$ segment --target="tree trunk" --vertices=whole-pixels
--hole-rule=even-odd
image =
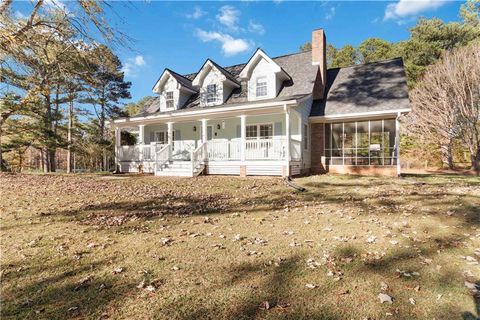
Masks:
[[[478,148],[476,154],[471,154],[472,170],[474,170],[476,172],[477,176],[480,175],[480,148]]]
[[[453,152],[452,143],[451,141],[449,142],[441,145],[441,157],[443,165],[443,167],[452,170],[454,169],[453,158]]]
[[[73,97],[72,97],[69,103],[68,122],[68,127],[67,138],[68,142],[67,153],[67,173],[71,173],[72,171],[72,138],[73,118]]]

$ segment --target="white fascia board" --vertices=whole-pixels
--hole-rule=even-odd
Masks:
[[[203,110],[199,110],[178,112],[173,111],[171,112],[158,115],[154,115],[139,117],[126,118],[114,120],[113,123],[117,125],[133,123],[137,124],[145,121],[166,120],[174,122],[178,119],[190,119],[194,120],[198,118],[212,116],[221,116],[226,114],[224,113],[232,113],[234,117],[238,113],[250,111],[257,109],[261,112],[266,111],[263,109],[272,109],[279,108],[283,110],[284,106],[292,107],[298,104],[299,100],[295,99],[291,100],[271,102],[259,104],[254,104],[242,106],[222,107]]]
[[[327,122],[335,120],[352,119],[368,118],[382,116],[397,116],[399,113],[402,114],[410,112],[412,110],[409,108],[402,109],[398,109],[379,111],[365,112],[345,114],[330,115],[324,116],[315,116],[309,117],[309,121],[312,123]]]
[[[273,71],[276,73],[281,72],[283,71],[281,67],[268,56],[263,50],[259,48],[250,59],[246,66],[244,66],[244,67],[240,73],[240,78],[247,79],[249,78],[250,71],[251,67],[257,63],[260,58],[264,58],[267,62],[273,66]]]

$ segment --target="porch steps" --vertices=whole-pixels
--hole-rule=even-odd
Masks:
[[[201,173],[204,169],[204,165],[195,169],[192,174],[191,161],[174,161],[167,164],[162,168],[157,170],[155,173],[156,176],[179,176],[192,177],[196,176]]]

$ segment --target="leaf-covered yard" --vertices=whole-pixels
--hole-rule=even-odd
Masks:
[[[318,176],[296,179],[308,191],[301,194],[288,187],[278,178],[199,177],[194,179],[99,175],[0,175],[1,281],[1,318],[28,318],[221,319],[476,319],[480,306],[480,300],[476,292],[480,277],[480,179],[474,177],[432,176],[397,179],[338,176]]]

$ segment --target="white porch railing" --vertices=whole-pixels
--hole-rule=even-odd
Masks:
[[[277,138],[273,139],[254,139],[246,141],[245,156],[246,160],[280,160],[285,159],[286,156],[287,142],[285,138]]]
[[[191,152],[191,163],[192,175],[195,175],[194,176],[198,174],[202,171],[205,162],[207,158],[207,143],[201,143],[199,147]]]
[[[176,160],[191,161],[193,152],[199,152],[204,149],[203,159],[222,161],[233,160],[241,160],[241,150],[242,148],[240,139],[226,140],[211,140],[204,144],[198,141],[192,140],[183,140],[175,141],[170,145],[155,143],[142,145],[124,146],[120,146],[118,149],[120,161],[154,161],[157,163],[166,159],[158,158],[159,152],[163,156],[168,154],[169,160]],[[287,155],[287,139],[284,137],[269,139],[256,139],[246,140],[245,145],[245,160],[285,160]],[[302,144],[300,140],[290,139],[290,156],[292,160],[301,160]],[[166,145],[170,148],[165,149]],[[203,146],[200,150],[200,146]]]
[[[154,159],[155,163],[154,168],[155,166],[155,171],[162,169],[170,160],[171,158],[171,144],[161,145],[160,144],[155,147],[155,154]]]
[[[207,142],[207,151],[209,160],[241,160],[241,140],[211,140]]]

